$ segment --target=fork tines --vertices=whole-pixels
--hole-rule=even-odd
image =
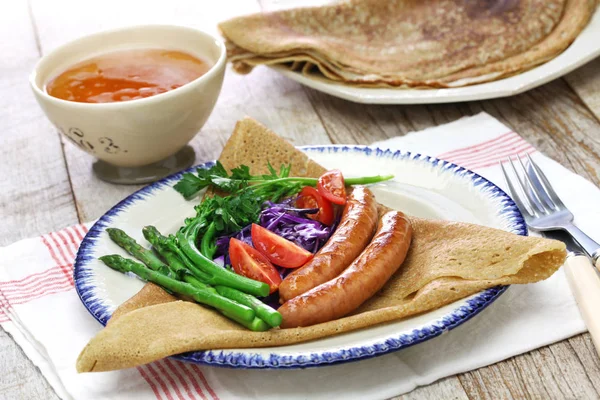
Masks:
[[[533,160],[529,154],[526,154],[526,161],[524,162],[522,157],[516,156],[518,162],[514,162],[512,157],[508,157],[507,162],[501,163],[501,167],[508,186],[514,200],[522,211],[527,211],[532,217],[538,217],[558,211],[565,208],[565,206],[555,192],[544,174]],[[504,164],[510,164],[513,173],[516,179],[511,179]],[[517,191],[513,182],[517,182],[520,191]]]

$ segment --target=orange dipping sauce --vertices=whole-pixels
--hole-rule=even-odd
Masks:
[[[146,98],[178,88],[192,81],[205,74],[213,66],[204,61],[184,52],[160,49],[134,49],[109,53],[78,63],[53,79],[46,85],[46,90],[49,95],[60,99],[77,102],[92,103],[105,103],[125,101]]]

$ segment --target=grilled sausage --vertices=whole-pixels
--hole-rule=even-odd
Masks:
[[[377,220],[377,204],[374,196],[370,190],[364,187],[357,186],[349,195],[339,225],[336,230],[327,242],[308,263],[290,274],[281,282],[279,289],[280,299],[282,303],[336,277],[347,268],[350,264],[366,247],[375,232]]]
[[[283,318],[282,328],[289,328],[303,326],[308,326],[340,318],[352,312],[381,289],[384,285],[403,263],[410,245],[412,234],[412,229],[409,221],[401,211],[389,211],[382,215],[379,222],[379,227],[372,241],[354,262],[338,277],[318,286],[307,292],[284,303],[278,310]]]

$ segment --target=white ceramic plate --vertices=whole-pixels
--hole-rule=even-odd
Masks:
[[[457,88],[435,89],[402,89],[368,88],[353,87],[311,78],[298,73],[276,66],[271,67],[285,76],[309,87],[331,95],[355,102],[373,104],[418,104],[459,102],[504,97],[518,94],[536,87],[566,74],[600,55],[600,12],[596,12],[587,26],[570,46],[561,54],[544,64],[521,74],[504,79],[476,85]]]
[[[382,173],[395,175],[395,180],[372,187],[379,202],[416,216],[447,219],[476,223],[525,235],[527,231],[522,217],[514,203],[501,189],[474,173],[450,163],[421,155],[368,147],[324,146],[302,148],[317,162],[328,168],[340,168],[346,176],[374,175]],[[394,322],[318,340],[287,346],[256,349],[231,349],[193,352],[177,356],[178,359],[200,363],[241,368],[293,368],[324,365],[368,358],[404,348],[432,338],[466,321],[491,303],[504,291],[506,287],[496,287],[433,311]],[[146,187],[120,202],[99,219],[84,239],[77,255],[75,267],[75,282],[77,291],[85,306],[98,321],[105,324],[118,306],[141,289],[144,283],[133,277],[111,270],[96,259],[101,255],[119,253],[126,256],[125,252],[112,242],[105,231],[106,227],[119,227],[141,242],[146,243],[141,232],[143,225],[155,225],[161,232],[174,233],[187,217],[193,216],[195,201],[186,201],[172,187],[182,174],[176,174]],[[209,168],[213,162],[202,165]]]

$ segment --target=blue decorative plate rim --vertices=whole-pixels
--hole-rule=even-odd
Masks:
[[[199,351],[185,353],[171,357],[181,361],[214,366],[250,369],[290,369],[323,366],[367,359],[403,349],[436,337],[450,330],[472,318],[497,299],[509,286],[497,286],[483,291],[468,299],[466,304],[455,309],[426,326],[395,338],[389,338],[382,342],[330,352],[315,353],[305,356],[271,354],[267,357],[259,354],[249,354],[237,352],[233,349]],[[184,173],[193,171],[199,168],[210,168],[216,161],[210,161],[166,177],[135,192],[115,205],[101,217],[90,229],[84,238],[78,250],[74,267],[74,278],[76,291],[83,304],[93,317],[103,325],[107,323],[111,315],[109,307],[101,303],[94,293],[94,285],[86,282],[94,273],[86,264],[93,259],[91,251],[100,234],[110,223],[112,219],[138,201],[143,200],[157,190],[170,185],[181,178]],[[485,178],[467,169],[447,161],[416,153],[365,146],[327,145],[323,146],[303,146],[298,148],[306,152],[350,152],[361,153],[371,156],[420,160],[449,171],[461,177],[470,178],[474,185],[486,190],[487,195],[501,200],[499,213],[510,224],[509,229],[514,233],[524,236],[528,234],[526,225],[522,215],[513,200],[501,189]]]

